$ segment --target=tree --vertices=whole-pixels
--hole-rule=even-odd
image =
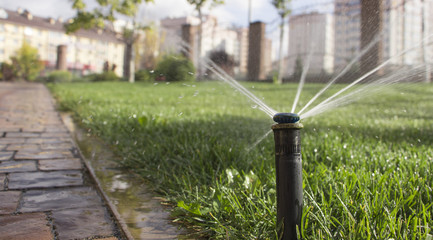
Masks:
[[[211,52],[209,58],[218,66],[222,69],[228,74],[232,76],[234,75],[234,67],[236,66],[236,62],[234,60],[233,56],[229,55],[223,50],[217,50],[219,51],[215,51]],[[210,72],[212,71],[208,70],[208,74],[212,73]]]
[[[295,81],[300,79],[303,71],[303,63],[301,57],[298,55],[295,61],[294,71],[292,77],[293,75],[293,80]]]
[[[280,29],[280,35],[279,52],[278,73],[278,78],[277,82],[280,84],[282,83],[283,67],[283,46],[284,34],[285,20],[287,16],[291,13],[291,10],[289,5],[291,1],[292,0],[272,0],[272,3],[277,10],[279,15],[280,15],[281,20]]]
[[[199,25],[198,44],[198,50],[197,48],[199,58],[201,57],[202,47],[202,39],[203,15],[202,10],[205,4],[210,1],[213,7],[224,3],[224,0],[187,0],[190,4],[194,6],[196,11],[197,11],[199,19]],[[198,61],[197,72],[198,72],[198,76],[201,77],[202,70],[201,67],[201,63],[202,62]]]
[[[159,32],[155,25],[145,30],[140,35],[134,49],[136,58],[136,65],[137,69],[146,69],[151,70],[155,68],[157,63],[160,59],[160,45],[165,41],[164,36],[160,36]]]
[[[18,49],[15,55],[11,57],[12,64],[12,68],[15,76],[22,79],[29,81],[33,80],[37,77],[44,66],[42,62],[39,59],[38,49],[31,46],[25,40],[20,49]]]
[[[10,81],[14,79],[14,70],[12,65],[5,62],[1,63],[0,69],[0,73],[2,80],[6,81]]]
[[[141,28],[135,23],[135,17],[140,4],[143,2],[153,2],[153,0],[97,0],[99,6],[91,11],[86,11],[86,4],[81,0],[73,0],[73,9],[76,9],[77,13],[72,22],[66,25],[66,29],[67,33],[71,33],[77,31],[82,28],[86,29],[95,28],[104,28],[106,22],[113,22],[119,14],[133,19],[133,28],[129,29],[125,28],[123,34],[123,39],[126,46],[124,64],[124,77],[133,80],[133,70],[131,71],[132,66],[131,61],[133,57],[133,45],[136,39],[136,32],[137,28]]]

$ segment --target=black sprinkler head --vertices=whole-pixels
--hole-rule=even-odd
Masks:
[[[273,120],[279,124],[288,123],[295,123],[299,121],[300,120],[300,116],[298,114],[294,113],[278,113],[273,116]]]

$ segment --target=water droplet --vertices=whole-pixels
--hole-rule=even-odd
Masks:
[[[314,152],[317,153],[318,151],[317,147],[316,149],[315,147]]]
[[[347,148],[347,144],[344,144],[343,147],[345,150]]]

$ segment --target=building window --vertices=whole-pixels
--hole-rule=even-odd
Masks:
[[[25,27],[24,32],[25,35],[29,36],[33,35],[33,29],[29,27]]]

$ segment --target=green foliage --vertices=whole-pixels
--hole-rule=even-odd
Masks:
[[[201,11],[201,8],[206,4],[204,3],[210,2],[207,0],[187,0],[188,3],[192,5],[197,9],[195,10]],[[212,6],[216,6],[222,4],[224,4],[224,0],[210,0]]]
[[[272,0],[272,3],[277,10],[281,18],[285,18],[286,17],[291,13],[290,4],[291,0]]]
[[[273,123],[266,115],[251,106],[244,96],[217,82],[154,84],[133,84],[118,83],[56,84],[50,85],[62,107],[73,111],[83,127],[112,145],[121,158],[119,164],[139,174],[150,183],[159,194],[163,194],[174,206],[173,214],[178,222],[194,224],[196,230],[209,239],[277,239],[275,221],[276,216],[275,189],[274,149],[272,136],[264,136]],[[302,131],[302,144],[304,203],[302,232],[305,240],[330,239],[431,239],[433,234],[433,190],[431,186],[433,179],[433,123],[433,85],[401,84],[389,87],[378,94],[312,118],[301,120],[305,127]],[[297,84],[276,85],[256,83],[244,83],[247,88],[252,90],[259,98],[264,98],[269,105],[283,112],[291,111],[289,104],[296,92]],[[324,85],[318,84],[306,84],[299,105],[305,105]],[[317,101],[323,100],[347,85],[338,84],[329,89],[328,95],[322,97]],[[263,142],[256,143],[263,136]]]
[[[51,82],[68,82],[72,81],[72,75],[70,72],[66,71],[59,70],[57,71],[50,72],[47,78],[48,81]]]
[[[21,47],[17,51],[15,55],[11,57],[12,65],[13,72],[15,77],[29,81],[34,80],[38,76],[40,72],[44,67],[43,63],[39,60],[38,49],[31,46],[25,40]]]
[[[145,69],[141,69],[136,72],[135,73],[135,81],[138,82],[149,82],[153,80],[152,75],[149,70]]]
[[[191,61],[180,55],[168,55],[163,58],[160,62],[159,61],[155,70],[155,76],[156,80],[164,80],[169,82],[184,81],[194,81],[195,79],[194,75],[195,71],[194,66]]]
[[[121,79],[112,71],[106,71],[106,72],[90,74],[84,77],[87,81],[94,82],[111,81],[118,81]]]
[[[153,2],[153,0],[98,0],[98,6],[91,11],[86,10],[87,4],[82,0],[73,0],[72,7],[74,9],[77,11],[77,15],[73,18],[73,22],[66,25],[66,29],[68,33],[75,32],[82,28],[88,29],[96,27],[99,28],[103,28],[106,21],[114,21],[119,14],[122,15],[132,17],[130,16],[134,16],[139,7],[142,2]]]

